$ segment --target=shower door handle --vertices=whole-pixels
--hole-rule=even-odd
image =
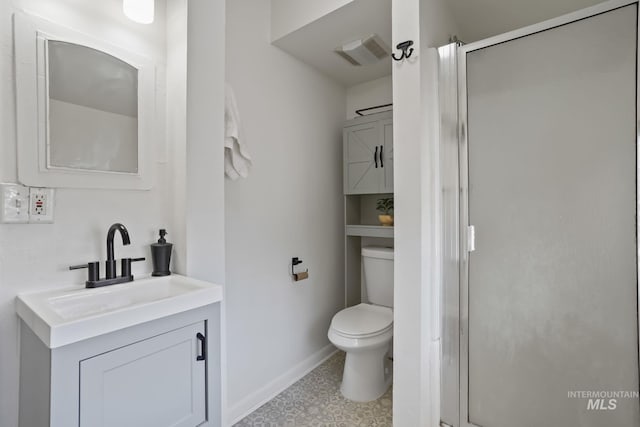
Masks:
[[[467,248],[468,252],[471,252],[475,251],[475,240],[476,242],[475,235],[475,227],[472,225],[468,225],[467,230]]]
[[[378,157],[378,146],[375,147],[374,158],[375,168],[378,168],[377,155]]]

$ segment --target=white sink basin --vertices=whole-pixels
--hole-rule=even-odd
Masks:
[[[16,311],[23,320],[49,348],[58,347],[152,320],[222,301],[222,286],[178,275],[171,275],[163,277],[150,277],[136,280],[132,282],[92,289],[81,288],[77,287],[48,291],[20,294],[16,299]]]

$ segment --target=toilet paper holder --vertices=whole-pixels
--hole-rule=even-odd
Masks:
[[[304,262],[303,261],[297,257],[293,257],[292,259],[291,266],[291,273],[295,281],[303,280],[307,278],[308,278],[308,269],[307,269],[303,272],[296,273],[294,269],[294,267]]]

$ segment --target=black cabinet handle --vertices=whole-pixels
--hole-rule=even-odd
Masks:
[[[384,167],[383,162],[383,145],[381,145],[380,148],[379,156],[380,162],[380,167],[382,168]]]
[[[196,336],[197,338],[200,342],[200,353],[197,357],[196,361],[205,361],[206,359],[206,337],[202,334],[199,331]]]
[[[377,158],[378,154],[378,146],[375,147],[374,158],[375,168],[378,168]]]

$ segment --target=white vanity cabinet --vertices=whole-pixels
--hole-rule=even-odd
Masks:
[[[18,295],[16,309],[20,319],[20,394],[19,427],[169,427],[222,426],[221,347],[220,335],[222,290],[220,286],[176,275],[159,278],[149,278],[101,289],[72,288]]]
[[[343,132],[344,156],[344,195],[360,194],[393,193],[393,135],[392,112],[384,112],[361,117],[348,121],[345,125]]]

